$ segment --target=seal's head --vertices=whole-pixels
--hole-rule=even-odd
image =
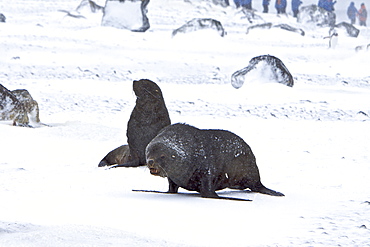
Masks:
[[[172,169],[168,166],[170,162],[174,162],[172,161],[175,157],[175,155],[171,155],[171,150],[169,150],[166,146],[161,143],[155,143],[147,146],[146,153],[146,162],[151,174],[154,175],[163,177],[167,177],[168,175],[167,173],[169,169]]]
[[[141,80],[133,82],[133,90],[138,99],[143,99],[143,98],[147,99],[151,100],[149,99],[155,100],[162,99],[163,97],[161,90],[157,84],[150,80],[146,79],[141,79]]]

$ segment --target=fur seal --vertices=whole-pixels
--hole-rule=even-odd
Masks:
[[[134,107],[127,125],[127,132],[126,132],[129,151],[126,147],[120,147],[110,152],[99,164],[99,166],[104,166],[106,164],[112,165],[112,161],[119,161],[124,163],[117,163],[118,165],[111,167],[134,167],[146,165],[145,149],[147,145],[158,133],[161,129],[171,124],[169,114],[165,104],[161,90],[155,82],[147,79],[141,79],[141,80],[133,82],[133,90],[137,98],[135,107]],[[121,156],[127,157],[122,159]]]
[[[146,153],[147,165],[152,175],[167,177],[169,182],[169,189],[168,193],[177,193],[179,187],[192,191],[198,191],[202,197],[211,198],[219,198],[215,191],[227,188],[243,190],[248,188],[252,191],[275,196],[284,196],[284,194],[267,188],[261,183],[260,176],[255,157],[251,149],[245,141],[234,133],[224,130],[202,130],[186,124],[174,124],[163,129],[148,145],[146,149]]]

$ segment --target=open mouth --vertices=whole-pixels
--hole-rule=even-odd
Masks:
[[[149,168],[151,174],[154,175],[159,175],[160,171],[159,169],[153,168]]]

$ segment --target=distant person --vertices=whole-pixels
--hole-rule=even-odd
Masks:
[[[319,0],[318,3],[318,7],[319,7],[323,8],[324,4],[324,1],[326,0]]]
[[[234,2],[236,6],[236,8],[239,8],[241,6],[240,2],[242,1],[240,0],[234,0]]]
[[[291,4],[292,6],[293,16],[296,17],[297,17],[297,16],[299,12],[299,7],[303,2],[300,0],[292,0]]]
[[[362,2],[361,7],[358,12],[359,20],[360,27],[361,26],[366,26],[367,15],[367,11],[364,2],[363,4]]]
[[[263,13],[268,13],[268,9],[269,11],[268,7],[270,2],[270,0],[263,0],[263,4],[262,2],[263,8]]]
[[[252,0],[234,0],[234,2],[237,8],[241,7],[243,8],[250,9],[251,11],[252,7]]]
[[[350,20],[352,25],[355,24],[356,20],[356,17],[358,12],[356,7],[355,6],[354,2],[351,2],[347,10],[347,15]]]
[[[319,0],[318,5],[320,7],[324,9],[329,12],[333,12],[334,10],[334,6],[336,3],[336,1],[333,2],[333,0]]]
[[[276,0],[275,5],[276,11],[277,9],[277,14],[284,14],[286,13],[286,9],[287,1],[285,0]]]

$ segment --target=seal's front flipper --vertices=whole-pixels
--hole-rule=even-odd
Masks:
[[[131,161],[121,164],[114,165],[109,167],[109,169],[113,168],[122,167],[135,167],[142,166],[144,165],[140,164],[138,159],[136,160]]]
[[[169,193],[178,193],[178,190],[179,186],[173,182],[170,178],[168,178],[169,186],[168,194]]]

